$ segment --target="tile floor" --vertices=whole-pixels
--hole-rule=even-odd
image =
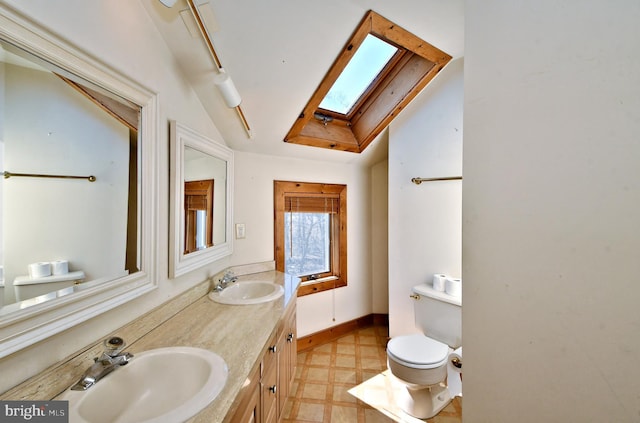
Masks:
[[[377,375],[386,369],[386,346],[388,330],[386,326],[373,326],[350,333],[333,342],[322,345],[298,354],[298,366],[292,394],[286,402],[282,422],[342,423],[393,423],[393,420],[348,393],[348,390]],[[455,398],[442,412],[433,418],[427,420],[428,423],[460,423],[462,411],[461,398]]]

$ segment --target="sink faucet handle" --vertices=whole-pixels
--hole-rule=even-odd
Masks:
[[[228,270],[223,273],[222,278],[218,279],[218,284],[215,285],[214,288],[217,292],[221,292],[223,290],[230,284],[236,282],[238,278],[234,273],[233,271]]]
[[[114,357],[120,354],[120,352],[124,349],[127,344],[122,338],[118,337],[113,337],[105,339],[103,343],[105,350],[105,354],[111,357]]]
[[[222,278],[218,280],[220,283],[225,284],[231,283],[236,281],[237,280],[237,276],[235,275],[233,271],[228,270],[224,273]]]

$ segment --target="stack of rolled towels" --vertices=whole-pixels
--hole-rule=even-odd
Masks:
[[[42,262],[32,263],[28,265],[28,271],[30,279],[35,279],[49,276],[54,275],[61,275],[69,273],[68,262],[67,260],[57,260],[50,262]]]
[[[460,297],[462,294],[462,280],[459,278],[454,278],[449,276],[445,274],[434,274],[433,279],[433,287],[435,290],[444,292],[451,296]]]

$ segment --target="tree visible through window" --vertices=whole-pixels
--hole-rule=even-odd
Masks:
[[[330,234],[329,230],[330,220],[330,215],[326,213],[291,212],[285,213],[285,272],[297,276],[316,275],[330,271]]]
[[[275,243],[276,269],[300,277],[303,282],[299,290],[299,295],[304,295],[346,285],[346,185],[275,181],[274,186],[275,221]]]

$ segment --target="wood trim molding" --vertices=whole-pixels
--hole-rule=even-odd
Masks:
[[[335,221],[332,219],[331,229],[332,233],[331,268],[329,272],[320,275],[320,279],[313,283],[302,283],[297,292],[298,297],[341,287],[347,286],[347,185],[306,182],[279,181],[274,180],[274,257],[276,270],[286,273],[285,264],[285,206],[287,197],[306,196],[334,198],[339,198],[339,209]],[[335,279],[321,280],[332,275]],[[300,276],[303,282],[307,281],[306,276]]]
[[[388,325],[388,314],[371,314],[346,322],[342,323],[338,325],[297,339],[297,344],[298,352],[303,352],[305,351],[339,338],[355,330],[366,328],[375,325]]]

